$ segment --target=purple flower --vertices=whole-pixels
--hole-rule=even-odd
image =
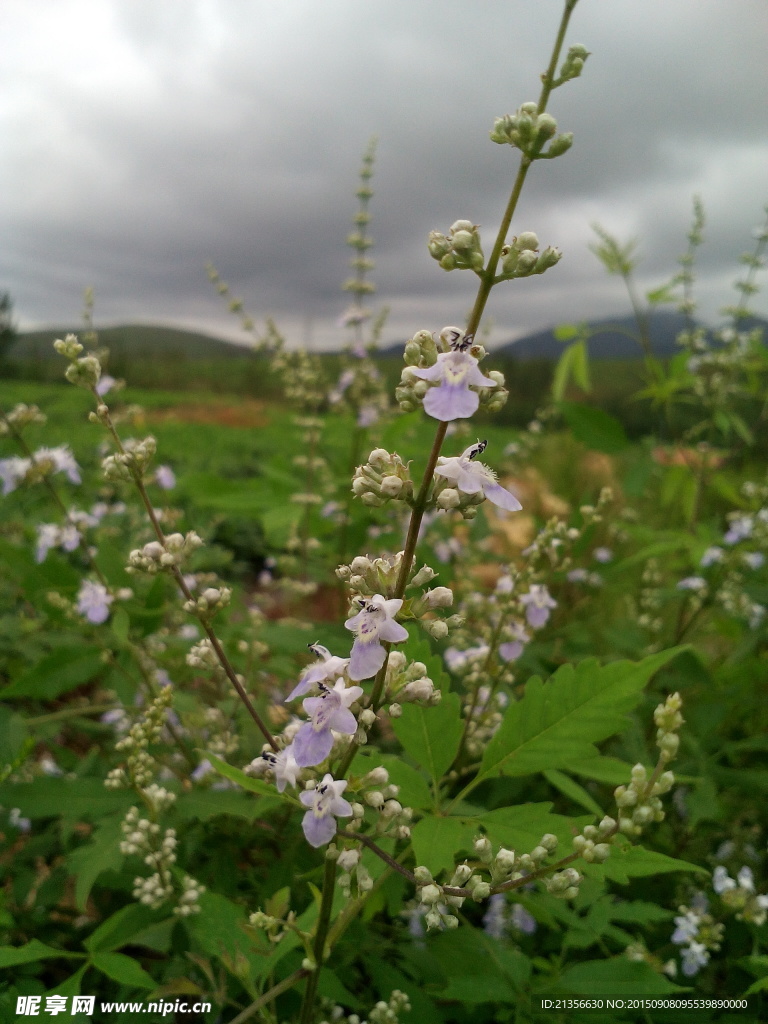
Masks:
[[[413,369],[412,373],[417,377],[437,385],[427,391],[423,403],[425,411],[432,417],[444,422],[470,417],[478,410],[480,396],[470,387],[495,387],[495,382],[481,373],[477,359],[464,349],[469,347],[467,338],[459,337],[451,351],[438,354],[435,365],[422,369]]]
[[[399,643],[408,639],[407,630],[393,619],[404,602],[400,599],[386,600],[382,595],[378,594],[359,601],[361,612],[345,621],[346,628],[354,632],[356,637],[351,652],[348,671],[349,678],[353,680],[362,680],[374,676],[383,665],[386,659],[386,652],[381,642]]]
[[[707,590],[707,583],[702,577],[696,576],[690,576],[679,581],[676,586],[676,589],[681,590],[688,590],[697,592],[701,592]]]
[[[748,553],[744,553],[742,557],[745,564],[751,569],[756,570],[762,567],[765,562],[765,556],[760,552],[752,552]]]
[[[38,534],[36,550],[36,562],[39,564],[45,560],[49,551],[60,543],[60,529],[57,524],[41,523],[37,529]]]
[[[447,648],[444,653],[444,659],[450,671],[456,672],[460,672],[472,664],[487,658],[490,648],[486,645],[478,645],[478,646],[462,650],[452,647]]]
[[[723,539],[726,544],[733,545],[744,539],[748,539],[752,534],[754,526],[754,520],[752,516],[747,515],[737,514],[730,519],[730,527]]]
[[[349,663],[349,659],[342,659],[331,655],[329,650],[319,643],[308,645],[310,650],[321,659],[306,668],[302,674],[298,683],[286,699],[287,702],[305,694],[316,685],[335,679],[342,675]]]
[[[31,461],[17,456],[10,456],[12,457],[0,460],[0,479],[3,485],[3,496],[7,495],[16,489],[25,476],[31,465]]]
[[[262,758],[272,767],[278,792],[282,793],[289,782],[295,788],[297,784],[297,778],[301,770],[301,766],[296,761],[294,754],[294,744],[291,744],[276,754],[270,751],[263,752]]]
[[[674,922],[677,926],[671,938],[671,941],[681,945],[694,940],[698,934],[701,918],[694,910],[682,908],[685,912],[679,916],[674,918]]]
[[[379,418],[379,412],[375,405],[368,404],[360,407],[357,420],[357,426],[363,428],[367,428],[375,424]]]
[[[546,586],[542,584],[532,584],[528,593],[521,596],[521,603],[526,606],[526,618],[530,626],[535,629],[543,627],[550,617],[550,609],[557,607],[557,602],[551,597]]]
[[[533,934],[537,929],[537,923],[535,918],[521,904],[515,903],[512,908],[511,915],[511,921],[512,927],[517,929],[526,934]]]
[[[320,784],[313,790],[308,790],[299,794],[299,798],[304,805],[309,808],[302,821],[302,827],[307,840],[315,849],[326,844],[333,838],[337,831],[336,817],[351,817],[354,811],[348,801],[341,796],[347,785],[347,780],[335,781],[330,774],[326,774]]]
[[[109,617],[109,607],[114,599],[103,584],[85,580],[79,589],[77,603],[77,611],[93,624],[103,623]]]
[[[613,554],[612,550],[606,547],[598,547],[593,552],[593,557],[599,562],[603,564],[610,562],[613,558]]]
[[[709,567],[718,562],[722,561],[724,554],[723,549],[717,546],[710,546],[703,554],[700,563],[701,567]]]
[[[500,643],[498,650],[499,654],[504,661],[514,661],[521,655],[525,645],[530,638],[521,623],[515,623],[512,627],[512,633],[515,639],[508,642]]]
[[[116,380],[114,377],[108,374],[104,374],[103,373],[95,387],[96,394],[100,396],[104,396],[114,387]]]
[[[348,707],[364,693],[363,688],[358,686],[345,687],[343,680],[338,679],[333,690],[321,683],[321,696],[306,698],[303,703],[304,709],[312,720],[301,726],[293,742],[293,754],[297,764],[301,767],[314,766],[324,761],[331,751],[333,744],[332,730],[352,736],[357,730],[357,721]]]
[[[176,478],[172,469],[166,465],[159,465],[155,472],[155,482],[161,489],[168,490],[173,489],[176,485]]]
[[[481,441],[466,449],[459,457],[439,458],[435,473],[451,481],[458,490],[466,494],[476,494],[481,493],[489,500],[499,507],[509,511],[519,511],[522,507],[517,498],[497,482],[495,474],[484,464],[472,461],[486,449],[487,441]]]
[[[35,463],[50,461],[53,465],[53,472],[64,472],[71,483],[80,485],[81,479],[78,466],[71,451],[67,445],[62,445],[55,448],[40,448],[33,456]]]

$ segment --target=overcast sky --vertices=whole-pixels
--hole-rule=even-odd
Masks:
[[[427,233],[465,217],[480,225],[488,252],[518,163],[516,152],[487,139],[494,118],[536,97],[563,5],[558,0],[4,0],[0,4],[0,290],[10,290],[20,327],[77,323],[85,286],[95,287],[97,324],[135,321],[180,324],[236,338],[237,326],[208,282],[203,267],[210,258],[257,318],[272,314],[291,337],[323,348],[339,343],[343,334],[333,325],[348,304],[343,292],[357,172],[369,136],[379,139],[371,214],[378,302],[392,309],[386,340],[462,321],[476,291],[474,274],[442,271],[426,252]],[[546,275],[497,287],[488,308],[497,341],[565,321],[626,313],[620,281],[607,278],[589,249],[592,221],[640,242],[640,285],[647,289],[664,281],[684,249],[694,193],[706,204],[707,225],[699,269],[700,312],[711,321],[731,298],[739,254],[748,249],[768,196],[768,2],[764,0],[580,0],[567,39],[592,51],[582,77],[554,92],[549,109],[576,141],[567,156],[533,165],[512,231],[531,230],[563,251],[563,261]],[[757,296],[757,311],[768,313],[768,298]]]

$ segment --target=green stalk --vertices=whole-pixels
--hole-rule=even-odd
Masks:
[[[490,292],[496,283],[495,278],[497,267],[532,159],[524,153],[521,157],[517,174],[488,263],[479,274],[480,283],[475,301],[466,329],[466,334],[477,334]],[[448,427],[447,422],[439,422],[428,460],[411,515],[399,573],[392,598],[403,598],[415,555],[420,528],[427,505],[435,470]],[[336,867],[334,862],[326,861],[320,916],[317,928],[315,947],[316,968],[309,980],[305,992],[300,1024],[311,1024],[314,1003],[331,913]],[[579,0],[566,0],[559,28],[538,102],[538,113],[544,112],[555,80],[555,73],[571,14]],[[368,706],[377,711],[382,704],[388,657],[375,678]],[[360,746],[353,740],[333,776],[341,780],[346,774]]]

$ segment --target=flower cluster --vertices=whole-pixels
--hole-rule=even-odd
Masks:
[[[715,868],[713,876],[713,888],[727,908],[735,913],[737,919],[746,921],[759,927],[768,919],[768,895],[757,893],[752,870],[747,866],[743,866],[737,874],[736,879],[730,877],[725,867],[720,865]]]
[[[413,497],[413,486],[408,465],[404,463],[396,453],[390,454],[386,449],[378,448],[371,452],[366,463],[356,468],[352,484],[352,491],[367,506],[380,507],[390,500],[400,500],[410,504]]]
[[[126,572],[131,573],[143,572],[152,575],[165,571],[170,572],[177,568],[194,551],[204,543],[195,531],[188,531],[186,535],[175,533],[166,536],[161,544],[159,540],[150,541],[141,548],[132,550],[129,555]],[[221,601],[222,591],[218,590],[217,601]]]
[[[507,144],[521,150],[524,155],[530,159],[550,159],[563,155],[573,144],[573,133],[557,134],[557,122],[553,116],[547,112],[541,112],[536,102],[525,102],[514,114],[508,114],[496,119],[490,135],[491,140],[498,144]],[[579,66],[579,73],[588,54],[584,47],[574,47],[570,50],[575,54],[570,62],[564,63],[561,74],[566,76],[563,81],[570,77],[577,77],[571,72]]]
[[[140,480],[145,474],[149,464],[156,454],[156,441],[154,437],[148,436],[141,440],[129,438],[123,444],[123,451],[105,457],[102,462],[102,469],[106,479],[112,481]]]
[[[543,274],[547,270],[556,265],[562,257],[562,253],[556,248],[549,246],[539,253],[539,240],[534,232],[523,232],[502,248],[501,255],[502,279],[513,279]]]
[[[483,346],[474,344],[474,340],[458,327],[445,327],[440,334],[440,350],[433,339],[427,340],[424,336],[428,332],[419,332],[405,347],[404,359],[406,363],[395,395],[402,409],[409,412],[422,404],[426,413],[439,421],[447,422],[473,416],[481,404],[490,411],[497,411],[505,402],[508,396],[503,375],[497,371],[491,371],[487,377],[479,370],[479,361],[486,355]]]
[[[708,903],[703,894],[698,894],[694,907],[679,906],[679,915],[674,920],[676,928],[671,938],[672,942],[682,947],[681,953],[682,971],[686,977],[692,977],[709,962],[711,952],[719,950],[725,926],[716,922],[708,912]]]
[[[457,220],[451,227],[447,235],[431,230],[428,241],[428,247],[430,254],[446,272],[456,269],[470,269],[478,272],[483,269],[484,259],[478,226],[467,220]]]
[[[81,484],[81,478],[79,468],[70,449],[66,444],[54,448],[42,447],[26,458],[14,456],[0,460],[0,476],[4,497],[18,488],[21,484],[30,485],[37,483],[57,473],[64,473],[69,481],[74,484]]]

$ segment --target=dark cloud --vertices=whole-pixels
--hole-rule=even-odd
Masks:
[[[10,56],[0,74],[0,128],[6,141],[0,180],[0,227],[7,242],[0,260],[0,285],[10,288],[24,324],[75,319],[83,286],[96,286],[98,315],[105,321],[133,319],[173,321],[231,333],[233,328],[202,272],[210,257],[257,314],[271,313],[299,336],[327,345],[346,300],[339,290],[349,253],[345,246],[360,155],[370,135],[379,135],[372,224],[380,299],[391,306],[393,333],[460,320],[474,297],[471,275],[444,274],[425,252],[426,233],[465,216],[481,224],[489,246],[515,169],[515,153],[487,140],[493,118],[536,96],[560,12],[558,0],[445,0],[439,5],[400,0],[312,0],[157,3],[149,0],[5,0],[0,23]],[[768,146],[764,45],[768,18],[763,0],[648,0],[632,3],[581,0],[568,37],[593,51],[583,78],[554,93],[550,109],[577,141],[567,157],[533,167],[515,224],[562,248],[566,258],[548,276],[496,290],[489,312],[501,337],[561,320],[624,311],[622,289],[604,276],[588,249],[592,221],[642,241],[641,285],[651,287],[673,271],[685,241],[693,194],[700,193],[708,211],[707,244],[699,266],[708,316],[728,300],[738,254],[749,245],[749,228],[761,220]]]

